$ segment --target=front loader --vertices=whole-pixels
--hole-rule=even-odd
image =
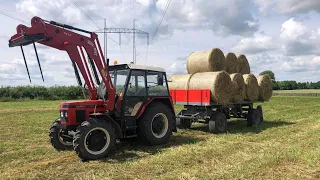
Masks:
[[[172,133],[176,131],[176,126],[175,115],[172,100],[168,90],[166,73],[162,68],[130,64],[126,64],[109,66],[109,60],[106,62],[96,33],[88,31],[52,21],[47,21],[37,17],[33,17],[31,21],[31,27],[27,27],[23,25],[17,25],[16,33],[9,41],[9,47],[13,47],[20,46],[29,78],[31,83],[31,79],[23,50],[23,46],[33,44],[42,76],[43,78],[40,62],[38,57],[35,43],[39,43],[43,45],[67,52],[71,60],[75,75],[80,86],[86,87],[89,93],[89,100],[62,102],[60,105],[60,116],[55,120],[51,126],[49,135],[52,146],[58,150],[69,150],[73,149],[83,161],[100,159],[106,157],[115,145],[117,139],[136,137],[140,138],[150,145],[154,145],[166,143],[169,139]],[[86,33],[88,36],[83,35],[79,33]],[[80,75],[85,82],[83,84]]]

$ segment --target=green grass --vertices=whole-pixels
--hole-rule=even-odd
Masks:
[[[302,90],[281,90],[273,91],[273,96],[320,96],[320,89],[306,89]]]
[[[246,127],[246,122],[242,120],[229,121],[227,134],[217,135],[209,133],[205,125],[196,124],[191,130],[180,130],[174,134],[168,144],[154,147],[145,146],[134,140],[121,141],[107,159],[82,163],[74,152],[70,151],[60,152],[55,151],[51,146],[48,139],[48,129],[55,118],[59,115],[58,111],[59,101],[40,101],[0,103],[1,128],[0,133],[0,169],[1,179],[320,179],[320,97],[273,97],[270,102],[263,103],[265,121],[259,129],[250,128]]]

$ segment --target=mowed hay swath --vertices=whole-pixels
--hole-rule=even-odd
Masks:
[[[237,73],[239,73],[239,65],[238,60],[235,54],[233,53],[229,53],[226,55],[225,66],[225,71],[230,74]]]
[[[225,69],[225,57],[223,53],[220,49],[216,48],[213,48],[215,49],[204,51],[194,52],[189,55],[187,62],[187,72],[190,74],[201,72],[212,72],[221,71]]]
[[[230,102],[231,95],[231,87],[232,89],[231,80],[229,74],[224,71],[219,71],[221,72],[213,72],[197,73],[192,76],[189,83],[189,89],[193,90],[194,89],[210,89],[211,91],[211,100],[216,103],[221,104],[226,104]]]
[[[192,74],[187,74],[185,75],[172,75],[169,79],[169,81],[172,81],[170,82],[168,82],[169,89],[186,90],[188,89],[190,79],[192,76]]]
[[[235,74],[231,74],[230,76],[232,84],[232,91],[231,102],[239,102],[244,100],[246,95],[245,87],[245,83],[242,75],[238,73],[233,73]]]
[[[246,74],[242,76],[244,77],[243,78],[245,83],[245,89],[246,93],[245,100],[247,100],[253,102],[258,100],[259,96],[259,87],[257,79],[253,74]]]
[[[273,85],[271,80],[269,76],[265,75],[261,76],[258,77],[259,93],[259,100],[262,101],[267,101],[272,97],[273,89]]]
[[[240,55],[238,58],[239,69],[239,73],[244,74],[250,74],[250,66],[248,61],[245,55]]]

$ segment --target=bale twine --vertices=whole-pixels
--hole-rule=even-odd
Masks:
[[[245,100],[247,100],[251,102],[257,101],[259,97],[259,87],[258,82],[256,78],[253,74],[247,74],[243,75],[243,76],[245,84],[245,88],[246,94]]]
[[[169,81],[172,81],[170,82],[168,82],[169,89],[178,89],[176,90],[183,89],[188,89],[189,82],[191,77],[192,77],[192,74],[188,74],[184,75],[172,75],[169,79]]]
[[[220,49],[216,48],[213,48],[215,49],[205,51],[195,52],[191,53],[188,58],[187,63],[187,70],[189,74],[191,74],[201,72],[211,72],[220,71],[224,70],[225,66],[225,57],[223,53]]]
[[[213,72],[197,73],[192,76],[189,83],[189,89],[193,90],[200,89],[210,89],[211,91],[211,100],[216,103],[221,104],[226,104],[230,102],[231,86],[231,80],[229,75],[225,71],[221,71],[219,72]]]
[[[244,100],[246,94],[245,87],[245,83],[242,75],[238,73],[233,73],[235,74],[231,74],[230,76],[232,84],[232,95],[231,102],[240,102]]]
[[[267,101],[272,97],[273,87],[272,82],[269,76],[265,75],[261,76],[258,77],[259,93],[259,100],[262,101]]]
[[[225,71],[230,74],[237,73],[239,73],[239,63],[237,58],[235,54],[233,53],[228,53],[226,56],[225,67]]]
[[[245,55],[240,55],[238,58],[239,69],[239,73],[244,74],[250,74],[250,66],[248,61]]]

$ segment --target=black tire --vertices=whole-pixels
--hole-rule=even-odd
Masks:
[[[224,113],[220,112],[216,112],[210,117],[209,124],[209,131],[213,133],[219,134],[222,133],[226,133],[227,131],[227,119]]]
[[[259,110],[255,109],[254,110],[253,108],[249,110],[247,119],[247,123],[249,127],[253,127],[252,126],[256,127],[260,125],[261,123],[261,115]]]
[[[115,145],[116,139],[115,131],[111,123],[108,123],[106,120],[93,118],[89,118],[89,120],[82,123],[78,128],[74,136],[73,141],[73,147],[75,151],[82,161],[95,160],[105,158]]]
[[[72,150],[73,148],[72,137],[67,137],[67,132],[66,134],[65,130],[61,129],[61,125],[60,118],[57,118],[53,123],[50,128],[49,134],[50,140],[51,143],[54,148],[59,151],[66,150]],[[66,136],[63,136],[64,135]]]
[[[148,106],[143,115],[139,120],[138,125],[138,134],[141,139],[149,145],[157,145],[166,143],[169,139],[172,133],[173,128],[174,124],[174,116],[170,110],[164,104],[160,103],[156,103],[149,106]]]
[[[176,120],[176,124],[179,129],[190,129],[192,124],[192,121],[189,119],[177,118]]]
[[[261,119],[261,122],[265,121],[264,120],[263,113],[262,106],[258,105],[257,108],[258,112],[259,111]]]

